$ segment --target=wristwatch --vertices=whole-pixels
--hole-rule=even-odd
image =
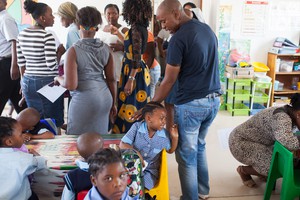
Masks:
[[[135,80],[135,77],[131,76],[129,76],[130,81],[131,80]]]

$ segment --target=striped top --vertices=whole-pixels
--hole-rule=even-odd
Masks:
[[[33,76],[54,76],[58,75],[57,60],[56,51],[55,40],[52,34],[42,29],[36,29],[26,28],[19,34],[17,42],[17,54],[18,64],[20,68],[25,66],[25,74]]]

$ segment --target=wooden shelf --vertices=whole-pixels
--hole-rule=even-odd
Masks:
[[[285,89],[281,91],[274,91],[274,95],[280,95],[289,94],[300,93],[300,90],[291,90]]]
[[[276,75],[300,75],[300,71],[294,71],[292,72],[276,72]]]
[[[300,60],[300,54],[276,54],[268,52],[268,59],[267,66],[271,69],[267,73],[268,76],[272,78],[272,82],[273,86],[271,90],[271,97],[270,106],[272,106],[274,99],[274,95],[282,95],[290,97],[291,95],[296,93],[300,93],[300,90],[292,90],[290,89],[292,84],[292,80],[294,77],[299,79],[300,81],[300,71],[284,72],[277,72],[275,71],[276,61],[278,58],[282,60]],[[274,91],[274,88],[275,80],[279,81],[284,84],[284,90],[280,91]]]

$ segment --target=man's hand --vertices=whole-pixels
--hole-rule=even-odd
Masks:
[[[141,119],[142,115],[142,112],[143,108],[139,109],[141,110],[137,110],[134,114],[133,113],[130,119],[134,121],[137,120]]]

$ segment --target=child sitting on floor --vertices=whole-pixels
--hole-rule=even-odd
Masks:
[[[36,109],[32,108],[27,108],[25,109],[19,113],[16,119],[21,125],[22,126],[22,130],[24,134],[25,141],[29,141],[31,139],[53,139],[55,136],[57,130],[56,129],[56,124],[52,123],[51,119],[40,120],[40,115],[38,111]]]
[[[103,148],[103,143],[104,143],[103,139],[99,133],[93,132],[89,132],[91,133],[85,133],[81,135],[77,138],[77,148],[78,152],[84,159],[84,161],[76,160],[76,164],[77,164],[79,168],[77,169],[72,170],[67,173],[64,178],[65,184],[66,184],[64,188],[61,200],[75,200],[76,198],[77,193],[84,190],[89,190],[92,186],[92,184],[90,180],[90,174],[88,171],[89,168],[87,163],[86,162],[90,156],[98,150]]]
[[[127,171],[125,168],[124,163],[121,156],[121,153],[111,148],[101,149],[94,154],[88,159],[89,167],[89,171],[91,174],[91,181],[93,185],[92,189],[90,189],[84,200],[129,200],[134,199],[129,196],[129,192],[127,186],[127,179],[128,181]]]
[[[42,157],[38,155],[35,151],[29,149],[29,153],[25,153],[21,151],[16,151],[12,148],[19,148],[23,145],[24,141],[22,134],[22,128],[20,124],[14,119],[5,117],[0,117],[0,175],[1,179],[0,184],[0,199],[34,200],[39,198],[31,191],[29,180],[27,176],[38,170],[46,168],[46,160]]]
[[[124,136],[121,141],[120,146],[121,149],[128,149],[132,148],[138,151],[139,156],[142,161],[143,165],[147,165],[144,171],[144,179],[145,187],[149,190],[153,188],[156,184],[159,178],[159,174],[161,155],[162,150],[166,149],[168,153],[173,153],[177,147],[178,139],[178,133],[177,126],[173,125],[169,134],[164,128],[166,124],[166,111],[164,107],[159,103],[155,102],[148,102],[142,110],[142,116],[144,119],[144,121],[134,123],[128,132]]]

